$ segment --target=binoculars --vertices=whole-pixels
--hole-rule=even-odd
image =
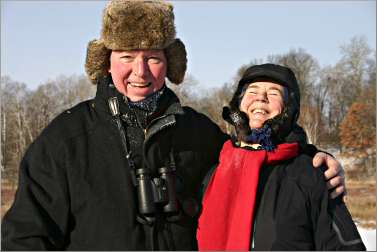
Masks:
[[[176,195],[175,174],[175,164],[173,154],[173,152],[170,152],[171,161],[169,166],[159,168],[158,171],[159,176],[152,178],[151,174],[149,169],[142,168],[136,169],[130,152],[127,145],[127,139],[125,130],[120,119],[119,103],[117,97],[113,97],[108,100],[109,108],[111,112],[120,134],[124,151],[129,165],[133,184],[137,187],[137,191],[139,214],[136,219],[142,223],[153,223],[154,219],[154,214],[161,212],[170,214],[174,216],[178,213],[178,204]],[[144,216],[146,218],[140,218],[140,215]]]
[[[152,178],[149,170],[144,168],[136,169],[135,176],[136,174],[136,184],[138,200],[139,213],[145,216],[152,215],[156,213],[156,211],[161,211],[165,213],[173,213],[178,211],[178,206],[176,194],[175,189],[175,177],[174,170],[170,168],[166,167],[162,167],[157,170],[160,177]]]

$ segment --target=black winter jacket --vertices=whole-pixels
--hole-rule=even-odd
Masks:
[[[254,220],[254,238],[251,244],[253,250],[362,250],[366,249],[347,209],[340,197],[333,200],[329,198],[329,194],[322,170],[313,168],[312,163],[312,158],[303,153],[291,160],[285,161],[277,165],[265,166],[261,168],[256,199],[256,212]]]
[[[181,217],[177,220],[168,221],[163,214],[159,214],[154,225],[145,225],[137,221],[138,203],[130,171],[123,151],[119,132],[110,114],[107,100],[111,95],[122,96],[105,83],[100,83],[95,99],[84,102],[66,111],[53,120],[50,124],[31,145],[24,156],[20,168],[19,186],[12,206],[2,220],[2,250],[188,250],[193,250],[197,248],[195,236],[197,217],[197,199],[200,183],[210,167],[216,164],[221,147],[227,136],[211,121],[205,116],[188,107],[181,107],[177,98],[171,90],[167,90],[168,96],[166,109],[148,125],[143,146],[143,155],[144,165],[155,173],[158,168],[164,165],[172,149],[177,171],[177,196],[179,201]],[[128,116],[126,111],[123,116]]]

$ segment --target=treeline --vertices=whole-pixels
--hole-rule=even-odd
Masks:
[[[301,111],[299,122],[305,129],[308,135],[309,141],[323,148],[332,147],[343,151],[349,151],[363,153],[369,158],[375,159],[376,99],[376,54],[367,44],[364,37],[355,37],[340,47],[342,58],[333,66],[321,67],[314,57],[302,49],[292,49],[288,53],[280,55],[271,55],[263,59],[255,59],[239,68],[232,81],[216,89],[204,89],[204,84],[197,81],[189,74],[180,86],[169,85],[177,94],[183,104],[191,106],[207,115],[213,120],[227,133],[232,133],[232,127],[225,123],[221,116],[222,108],[228,104],[240,77],[248,66],[267,62],[285,65],[291,68],[295,73],[301,89]],[[67,77],[62,76],[41,85],[34,91],[30,91],[25,84],[13,80],[9,77],[1,77],[1,165],[2,177],[11,181],[16,181],[19,163],[27,147],[50,121],[58,114],[81,101],[91,98],[95,95],[95,87],[83,75]]]
[[[56,78],[41,85],[34,91],[30,91],[25,84],[12,80],[9,76],[1,77],[1,90],[0,94],[1,104],[1,167],[2,177],[12,182],[16,182],[18,173],[18,167],[22,157],[26,149],[30,144],[34,140],[53,118],[64,110],[76,104],[81,101],[91,98],[95,95],[95,87],[89,82],[85,76],[72,76],[68,77],[62,76]]]
[[[203,92],[203,87],[190,78],[186,81],[194,84],[181,85],[174,89],[183,97],[184,103],[194,107],[210,116],[226,131],[227,127],[221,118],[222,107],[228,103],[238,81],[246,68],[252,65],[266,63],[275,63],[287,66],[294,71],[300,85],[301,99],[301,111],[299,121],[306,131],[310,142],[319,145],[341,148],[346,147],[354,148],[358,146],[350,144],[351,140],[357,141],[362,138],[375,139],[373,135],[375,131],[376,77],[376,53],[367,44],[364,37],[353,37],[349,43],[340,47],[342,58],[333,66],[321,67],[316,59],[303,49],[292,49],[288,53],[280,55],[271,55],[264,59],[254,59],[248,64],[241,66],[233,79],[232,83],[225,83],[222,87]],[[356,104],[363,104],[360,108],[367,109],[359,116],[363,118],[358,125],[349,125],[353,123],[343,123],[351,106]],[[363,147],[374,146],[373,142],[365,143]],[[355,135],[345,133],[351,129],[347,125],[353,129]],[[199,98],[196,92],[200,89],[201,96]],[[358,135],[365,131],[365,135]]]
[[[341,59],[333,66],[321,66],[315,57],[309,54],[303,49],[293,49],[283,55],[271,55],[263,59],[255,59],[240,67],[231,83],[225,83],[222,87],[204,92],[201,85],[190,78],[187,81],[195,85],[190,84],[178,86],[175,90],[179,93],[185,103],[206,114],[219,124],[222,129],[228,133],[232,133],[232,128],[221,119],[222,107],[228,103],[239,79],[247,68],[252,65],[266,63],[276,63],[290,67],[294,72],[299,83],[301,95],[301,111],[298,123],[306,130],[309,142],[324,149],[335,148],[345,154],[351,155],[361,160],[359,172],[365,172],[366,176],[374,175],[375,171],[376,137],[376,52],[369,47],[364,37],[353,37],[349,42],[340,46]],[[198,89],[201,94],[198,98]]]

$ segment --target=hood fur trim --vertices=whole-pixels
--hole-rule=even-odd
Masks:
[[[234,126],[236,130],[237,138],[240,141],[247,141],[246,138],[251,132],[249,124],[249,120],[246,113],[242,112],[239,107],[242,99],[243,89],[251,83],[260,78],[262,78],[266,81],[270,80],[275,81],[281,85],[287,87],[288,91],[288,98],[285,102],[282,113],[272,118],[265,121],[263,125],[268,125],[272,130],[274,143],[288,142],[289,140],[293,139],[292,134],[298,132],[303,133],[300,136],[301,142],[306,143],[306,136],[304,131],[295,130],[301,127],[297,125],[300,109],[300,95],[298,83],[293,72],[288,68],[283,66],[271,64],[263,64],[261,65],[255,65],[250,67],[245,71],[229,104],[229,107],[224,107],[222,116],[226,121]]]

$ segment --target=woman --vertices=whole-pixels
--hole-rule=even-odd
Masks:
[[[235,126],[237,136],[233,141],[229,140],[223,145],[217,168],[212,176],[204,195],[201,215],[199,219],[197,234],[199,250],[361,250],[365,248],[349,213],[343,202],[339,198],[331,200],[327,191],[323,173],[320,169],[312,169],[311,158],[302,152],[306,145],[306,134],[297,124],[300,100],[299,89],[295,76],[289,68],[271,64],[251,66],[246,70],[230,103],[230,108],[224,108],[223,118]]]

